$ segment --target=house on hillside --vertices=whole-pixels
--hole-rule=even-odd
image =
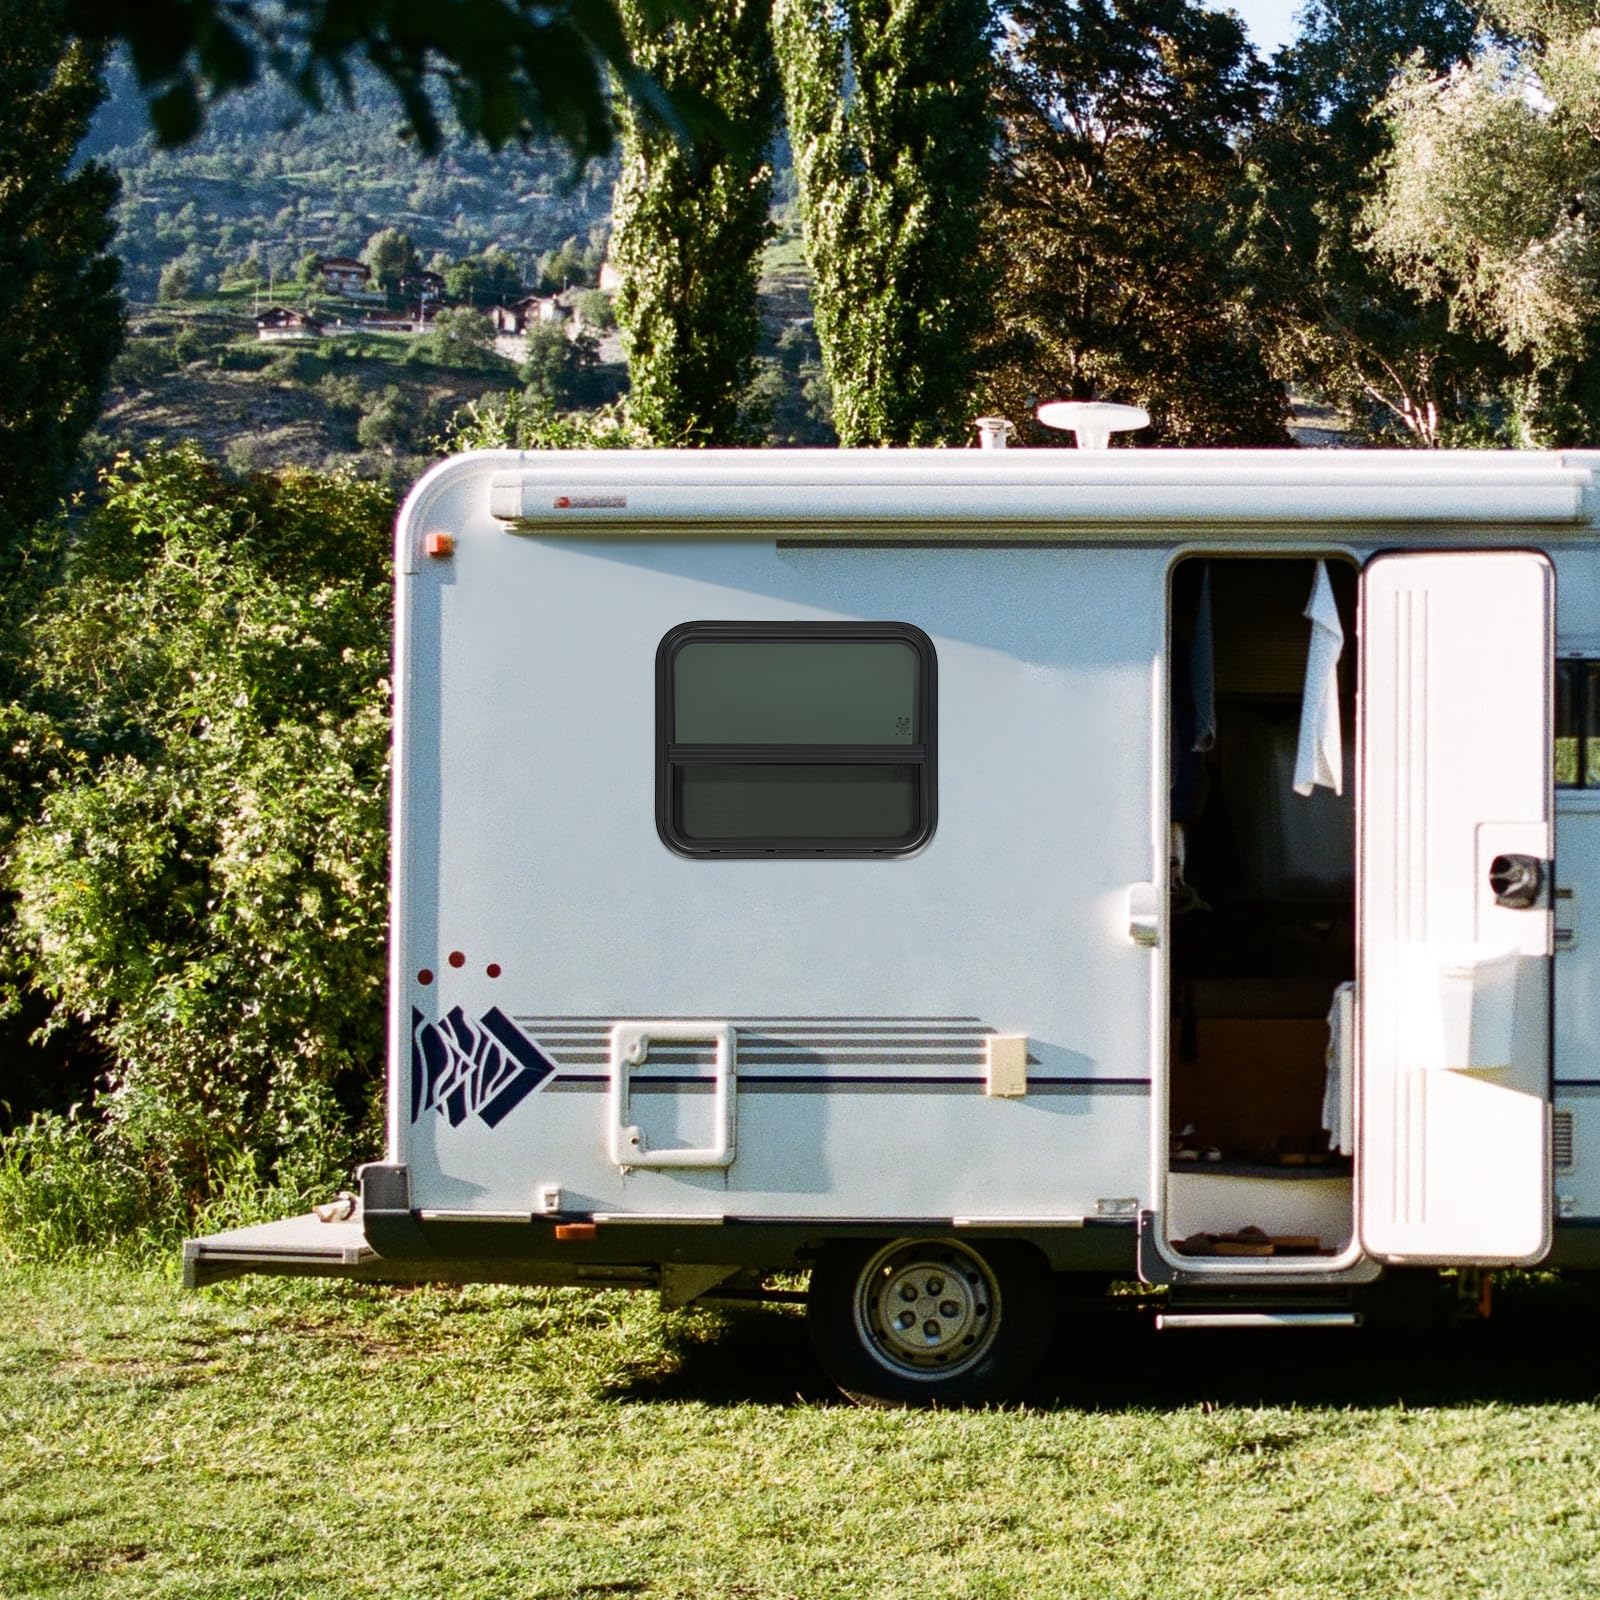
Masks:
[[[415,313],[408,311],[396,313],[378,311],[370,311],[363,314],[360,320],[360,326],[364,331],[384,334],[415,335],[427,332],[434,317],[440,308],[437,304],[423,303]]]
[[[403,296],[421,306],[438,305],[443,302],[446,288],[444,277],[436,272],[423,270],[402,279],[400,288]]]
[[[322,337],[325,327],[324,320],[311,313],[275,305],[267,308],[255,317],[258,340],[269,342],[286,341],[302,341]]]
[[[491,313],[497,335],[523,336],[533,324],[565,325],[572,316],[571,308],[558,296],[529,295],[508,305],[496,306]]]
[[[319,258],[317,265],[325,289],[336,294],[365,294],[369,289],[371,278],[370,269],[362,262],[354,258],[333,256]]]

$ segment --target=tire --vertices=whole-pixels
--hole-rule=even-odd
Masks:
[[[1001,1403],[1015,1398],[1035,1375],[1055,1323],[1053,1279],[1045,1260],[1029,1247],[1003,1241],[987,1242],[980,1248],[953,1239],[919,1238],[889,1241],[834,1241],[825,1246],[812,1272],[808,1297],[808,1329],[823,1371],[851,1400],[883,1406],[962,1406]]]

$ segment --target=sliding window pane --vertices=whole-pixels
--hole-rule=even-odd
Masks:
[[[774,640],[698,640],[682,645],[673,658],[673,742],[678,744],[823,745],[916,745],[922,741],[918,707],[922,660],[914,646],[897,639],[851,640],[822,638]]]
[[[1583,713],[1584,754],[1582,783],[1584,787],[1600,787],[1600,662],[1585,662],[1580,665],[1584,678]]]
[[[1581,748],[1579,710],[1583,686],[1578,676],[1588,664],[1574,661],[1563,661],[1556,664],[1555,687],[1554,775],[1557,787],[1575,787],[1580,785],[1580,754]]]
[[[921,822],[920,766],[908,765],[687,763],[677,769],[678,825],[685,840],[710,844],[847,840],[885,847],[914,842]]]

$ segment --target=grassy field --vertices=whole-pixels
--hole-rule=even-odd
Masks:
[[[1557,1284],[1532,1284],[1502,1296],[1494,1322],[1445,1339],[1334,1335],[1152,1335],[1126,1314],[1061,1343],[1049,1383],[1026,1410],[969,1414],[857,1412],[829,1399],[793,1312],[660,1314],[646,1297],[485,1289],[396,1291],[248,1282],[188,1295],[159,1274],[105,1266],[8,1269],[0,1283],[0,1596],[56,1596],[821,1597],[1516,1597],[1591,1596],[1600,1591],[1600,1370],[1593,1300]]]

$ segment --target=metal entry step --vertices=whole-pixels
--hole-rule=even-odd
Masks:
[[[1202,1310],[1162,1312],[1156,1315],[1156,1327],[1163,1331],[1222,1329],[1308,1329],[1353,1328],[1361,1324],[1361,1314],[1348,1309],[1242,1310]]]
[[[367,1244],[359,1215],[327,1223],[314,1213],[186,1241],[183,1248],[184,1287],[196,1288],[255,1272],[284,1276],[363,1278],[380,1276],[377,1253]]]

